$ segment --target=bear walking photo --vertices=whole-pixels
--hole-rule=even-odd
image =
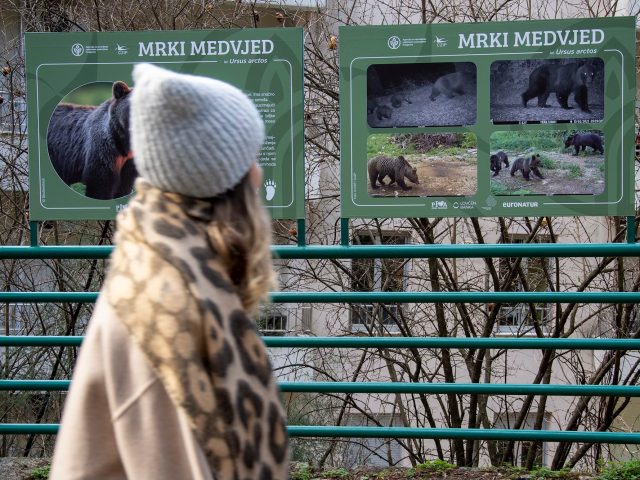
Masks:
[[[456,133],[439,133],[371,134],[367,141],[367,190],[371,197],[421,197],[464,196],[476,194],[477,188],[477,137],[472,132]]]
[[[575,58],[577,59],[496,61],[491,64],[490,75],[490,102],[491,118],[494,124],[586,121],[590,122],[604,120],[604,62],[599,58]]]
[[[490,187],[492,195],[596,195],[604,192],[606,163],[603,144],[604,140],[603,132],[599,130],[587,131],[539,129],[519,131],[497,131],[490,136],[490,147],[493,154],[488,158],[490,177]],[[510,166],[505,165],[509,158]],[[579,149],[580,155],[575,154]]]
[[[56,172],[62,181],[76,192],[93,199],[108,200],[127,196],[132,192],[134,182],[138,174],[134,164],[130,143],[129,125],[130,95],[132,91],[125,82],[117,81],[112,83],[96,82],[83,86],[67,95],[56,107],[50,119],[47,134],[47,144],[49,157]]]

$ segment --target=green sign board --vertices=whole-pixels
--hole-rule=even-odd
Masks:
[[[356,27],[340,27],[341,171],[341,202],[343,217],[393,217],[633,215],[634,207],[635,17],[486,23]]]
[[[128,129],[119,129],[109,125],[109,116],[119,109],[107,107],[128,101],[133,64],[149,62],[178,72],[211,77],[228,82],[243,90],[255,103],[266,125],[266,140],[257,160],[264,172],[264,184],[260,193],[273,218],[304,218],[302,30],[297,28],[271,29],[73,33],[29,33],[25,35],[28,115],[30,180],[30,214],[32,220],[62,219],[112,219],[127,203],[132,194],[133,181],[137,175],[134,152],[129,151]]]

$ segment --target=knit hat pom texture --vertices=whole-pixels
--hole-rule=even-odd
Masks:
[[[131,100],[131,137],[136,167],[141,176],[154,186],[162,190],[200,198],[214,197],[236,186],[256,160],[264,138],[264,124],[255,105],[241,90],[225,82],[205,77],[176,73],[148,64],[138,64],[133,69],[134,87]]]

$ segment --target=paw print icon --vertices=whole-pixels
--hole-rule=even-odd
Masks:
[[[276,182],[270,179],[266,181],[264,185],[266,194],[266,201],[270,201],[274,198],[276,190]]]

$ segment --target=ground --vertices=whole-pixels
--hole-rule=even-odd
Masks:
[[[305,464],[292,465],[290,480],[398,480],[416,479],[427,480],[436,479],[459,480],[544,480],[548,479],[579,480],[596,480],[597,476],[584,473],[554,472],[544,469],[531,473],[526,473],[522,469],[510,467],[500,468],[465,468],[449,467],[441,468],[437,464],[425,467],[420,466],[413,468],[365,468],[349,471],[340,468],[328,469],[321,471],[314,471]]]
[[[558,168],[551,169],[542,167],[540,170],[545,179],[540,179],[531,172],[530,182],[523,178],[521,172],[517,172],[513,178],[510,174],[510,167],[503,167],[498,176],[491,178],[492,184],[492,190],[494,194],[542,194],[546,195],[559,194],[599,194],[603,192],[605,185],[605,176],[600,167],[604,161],[604,155],[593,152],[587,147],[588,153],[581,152],[579,156],[576,156],[568,150],[564,153],[541,151],[535,151],[554,162]],[[506,151],[511,163],[517,157],[514,153]]]
[[[340,468],[328,468],[321,471],[316,471],[307,464],[292,463],[290,480],[325,480],[329,479],[356,480],[444,479],[451,480],[534,480],[553,479],[576,480],[596,480],[597,476],[589,474],[554,472],[545,469],[535,473],[525,473],[520,469],[511,467],[482,469],[476,468],[452,468],[444,462],[435,461],[415,468],[395,468],[377,469],[367,468],[348,471]],[[36,458],[24,458],[0,457],[0,480],[37,480],[46,478],[42,468],[50,463],[50,459]]]
[[[417,196],[421,197],[430,196],[470,196],[476,194],[477,184],[477,163],[475,150],[471,150],[463,154],[455,155],[441,155],[433,157],[422,154],[404,155],[408,162],[416,168],[420,184],[416,185],[405,179],[405,183],[412,189],[404,191],[395,184],[382,187],[374,190],[368,185],[369,194],[373,196]],[[388,177],[384,182],[389,183]]]

